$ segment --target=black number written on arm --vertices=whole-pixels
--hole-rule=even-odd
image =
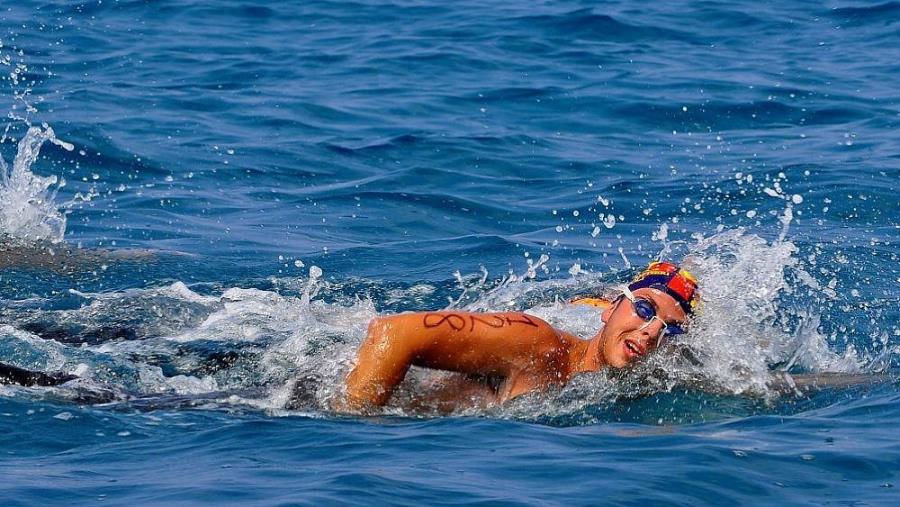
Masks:
[[[481,315],[462,315],[455,313],[441,314],[443,313],[428,313],[423,316],[423,326],[427,328],[434,328],[445,325],[456,331],[464,330],[468,325],[469,331],[474,331],[476,324],[493,328],[500,328],[517,324],[538,327],[538,323],[528,316],[523,314],[512,316],[491,315],[487,314]]]

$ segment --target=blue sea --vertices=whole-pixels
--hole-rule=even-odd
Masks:
[[[900,289],[900,135],[900,3],[893,1],[762,2],[738,1],[585,2],[279,1],[18,0],[0,5],[0,362],[40,371],[70,372],[80,378],[56,387],[0,386],[0,497],[5,505],[900,505]],[[385,313],[442,309],[526,311],[585,338],[600,326],[594,309],[566,304],[575,295],[616,289],[655,257],[681,261],[699,277],[703,300],[689,332],[630,371],[583,375],[564,388],[522,397],[500,407],[449,409],[416,396],[444,385],[446,374],[414,370],[385,409],[365,416],[332,411],[370,318]]]

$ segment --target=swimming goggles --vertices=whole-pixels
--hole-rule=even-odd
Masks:
[[[686,331],[683,326],[676,324],[668,324],[658,316],[656,308],[650,300],[640,297],[636,297],[628,287],[624,287],[622,296],[631,302],[634,312],[638,317],[646,322],[640,329],[642,330],[651,325],[654,319],[658,320],[663,325],[659,336],[660,340],[664,337],[684,334]]]

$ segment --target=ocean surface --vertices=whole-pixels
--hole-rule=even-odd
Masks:
[[[0,497],[5,505],[359,505],[900,505],[900,289],[900,198],[900,3],[893,1],[775,2],[437,2],[17,0],[0,5],[0,173],[0,362],[81,377],[58,387],[0,386]],[[616,288],[656,257],[682,261],[699,276],[704,301],[689,333],[630,371],[583,375],[564,388],[492,408],[447,410],[414,396],[444,381],[442,375],[415,370],[383,412],[368,416],[339,414],[331,410],[370,318],[383,313],[447,308],[527,311],[586,338],[600,326],[594,310],[565,304],[573,295]]]

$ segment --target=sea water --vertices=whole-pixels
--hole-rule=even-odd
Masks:
[[[898,162],[900,5],[895,2],[654,2],[266,2],[134,1],[40,2],[23,0],[0,9],[0,111],[6,112],[0,144],[0,361],[31,369],[73,372],[82,378],[57,388],[0,386],[0,492],[6,504],[446,504],[564,505],[826,504],[895,505],[900,467],[898,364]],[[596,311],[566,304],[575,294],[615,290],[655,257],[683,261],[700,279],[703,301],[689,333],[629,371],[582,375],[563,388],[496,407],[447,409],[414,396],[442,384],[442,376],[416,369],[384,410],[367,417],[337,414],[331,409],[371,317],[388,312],[443,309],[526,311],[585,338],[600,327]]]

